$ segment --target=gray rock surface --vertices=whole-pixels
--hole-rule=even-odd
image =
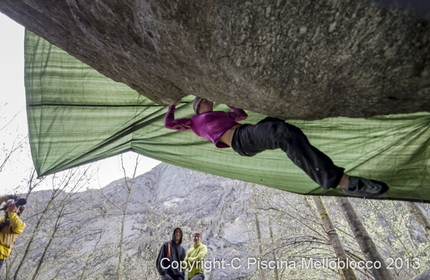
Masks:
[[[245,211],[246,202],[252,199],[252,189],[249,184],[181,168],[165,164],[161,164],[149,172],[137,177],[134,181],[128,180],[128,186],[132,188],[130,202],[127,206],[124,235],[124,258],[133,260],[130,265],[138,265],[140,272],[143,268],[143,261],[147,260],[150,265],[146,270],[147,276],[143,278],[136,278],[131,271],[128,279],[155,279],[155,259],[162,244],[170,239],[174,227],[181,227],[184,233],[183,246],[187,251],[192,245],[191,233],[198,231],[202,233],[204,243],[208,244],[209,253],[206,260],[224,260],[228,262],[234,258],[245,258],[249,255],[247,243],[256,238],[254,230],[249,228],[254,218],[251,212]],[[127,195],[124,179],[120,179],[99,190],[88,190],[76,195],[67,206],[67,211],[75,214],[67,215],[66,238],[54,238],[55,249],[49,250],[58,254],[57,267],[69,266],[68,278],[76,279],[79,265],[85,266],[85,259],[81,256],[92,254],[92,266],[94,275],[90,274],[86,277],[99,277],[98,270],[103,271],[116,270],[115,264],[117,261],[121,221]],[[42,213],[45,204],[49,202],[50,191],[35,192],[29,199],[33,202],[32,208],[28,210],[30,218],[25,222],[29,225],[25,233],[31,233],[32,229],[37,223],[32,213]],[[211,272],[213,279],[236,279],[252,274],[256,269],[240,270],[227,266],[222,269],[215,269]],[[43,277],[53,276],[57,269],[52,269]],[[47,237],[38,236],[38,241],[43,242]],[[106,279],[111,279],[112,275],[104,273]],[[66,261],[63,256],[69,256]],[[258,185],[258,189],[265,188]],[[96,252],[92,252],[97,245]]]
[[[416,280],[429,280],[430,278],[430,270],[425,270],[424,272],[415,278],[413,279]]]
[[[299,119],[316,119],[341,116],[354,117],[368,117],[372,115],[428,111],[430,106],[430,24],[425,9],[418,13],[391,8],[390,1],[380,1],[383,5],[362,0],[350,1],[277,0],[269,1],[256,0],[244,1],[129,1],[97,0],[47,1],[5,0],[0,2],[0,11],[115,81],[122,82],[158,103],[167,104],[188,94],[200,95],[213,100],[272,116]]]

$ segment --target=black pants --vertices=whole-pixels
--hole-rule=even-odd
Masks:
[[[162,276],[161,275],[161,280],[184,280],[184,277],[182,276],[173,277],[167,274],[166,274]]]
[[[242,125],[237,128],[233,136],[232,143],[232,148],[238,153],[243,156],[253,156],[260,152],[279,148],[283,150],[291,160],[318,184],[325,189],[333,188],[337,187],[344,173],[344,169],[336,166],[328,156],[311,145],[306,136],[299,128],[293,125],[286,123],[282,120],[274,118],[267,118],[254,125]]]

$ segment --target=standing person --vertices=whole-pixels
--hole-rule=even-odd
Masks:
[[[188,276],[188,280],[204,280],[205,276],[204,275],[204,260],[207,254],[207,247],[201,243],[201,233],[193,233],[193,239],[194,245],[187,253],[185,259],[186,264],[187,262]]]
[[[234,151],[243,156],[253,156],[265,150],[282,149],[291,160],[319,185],[326,190],[340,186],[346,194],[366,197],[372,197],[380,195],[388,191],[388,187],[384,182],[346,175],[344,169],[335,165],[329,157],[319,150],[311,145],[305,134],[297,127],[277,118],[267,117],[255,125],[247,124],[239,124],[238,122],[246,119],[247,115],[244,110],[229,106],[231,112],[213,111],[213,102],[197,96],[193,103],[193,108],[196,114],[190,118],[174,119],[175,107],[179,104],[180,100],[170,105],[164,119],[164,124],[166,128],[177,130],[192,130],[195,134],[212,142],[219,148],[225,148],[232,147]]]
[[[185,260],[185,249],[181,246],[182,240],[182,230],[179,228],[175,228],[172,236],[172,240],[167,242],[163,244],[159,252],[156,263],[156,266],[160,276],[161,276],[161,280],[184,280],[184,272],[181,267],[181,263]]]
[[[18,200],[18,197],[14,195],[0,197],[0,204],[6,201],[6,205],[0,210],[4,210],[5,216],[0,219],[0,272],[5,261],[10,254],[14,245],[16,239],[24,230],[26,226],[24,222],[20,218],[20,216],[26,207],[22,206],[27,202],[23,199]],[[18,201],[22,202],[21,205],[16,202]]]

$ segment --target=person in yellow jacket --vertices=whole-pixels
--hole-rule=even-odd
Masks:
[[[194,246],[188,251],[186,255],[185,260],[187,264],[188,276],[188,280],[204,280],[204,260],[207,254],[207,247],[201,243],[201,233],[194,233],[193,236]]]
[[[15,241],[19,234],[23,232],[26,226],[24,222],[19,217],[25,208],[21,205],[14,203],[18,200],[17,196],[10,195],[0,197],[0,204],[6,201],[6,205],[1,209],[5,211],[5,216],[0,219],[0,272],[6,259],[10,254],[14,245]]]

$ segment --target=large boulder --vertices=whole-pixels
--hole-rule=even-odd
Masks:
[[[122,82],[160,104],[168,104],[188,94],[200,95],[218,102],[226,103],[268,115],[284,118],[315,119],[340,116],[355,117],[367,117],[375,115],[429,111],[430,105],[430,24],[424,13],[415,13],[386,6],[364,1],[314,0],[271,1],[263,0],[235,1],[183,0],[179,1],[81,0],[57,1],[2,0],[0,10],[27,28],[116,81]]]

